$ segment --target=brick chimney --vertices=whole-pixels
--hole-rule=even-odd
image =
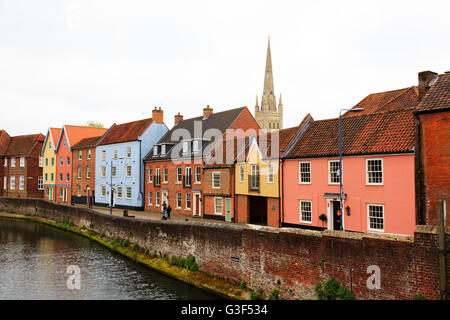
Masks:
[[[181,115],[178,111],[178,114],[174,116],[175,121],[175,125],[176,125],[180,122],[183,121],[183,115]]]
[[[158,110],[156,106],[154,110],[152,110],[152,118],[154,122],[159,123],[163,123],[163,109],[162,111],[160,106]]]
[[[203,118],[205,118],[211,114],[213,113],[213,109],[208,106],[210,105],[207,105],[207,107],[203,109]]]
[[[437,78],[438,74],[434,72],[430,71],[423,71],[418,73],[418,84],[419,98],[419,102],[424,97],[428,90],[434,83]]]

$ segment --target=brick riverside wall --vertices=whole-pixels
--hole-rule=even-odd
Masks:
[[[450,138],[450,130],[449,126],[450,120],[450,111],[444,112],[419,114],[419,118],[422,126],[421,131],[421,159],[423,171],[424,194],[422,196],[423,201],[421,210],[425,213],[425,223],[431,225],[438,225],[438,218],[437,214],[438,206],[438,199],[446,199],[447,225],[450,228],[450,150],[448,146]]]
[[[244,279],[253,290],[261,290],[266,297],[275,288],[280,290],[280,298],[285,299],[312,297],[314,284],[320,281],[324,281],[329,277],[336,277],[345,287],[350,288],[350,282],[357,299],[411,299],[417,293],[422,293],[429,299],[439,299],[439,278],[437,240],[436,228],[428,226],[417,226],[414,237],[394,237],[330,231],[316,231],[293,229],[257,228],[233,224],[228,225],[194,222],[131,219],[101,214],[91,210],[59,205],[54,203],[41,200],[0,198],[0,211],[14,211],[18,213],[36,213],[45,218],[60,221],[68,217],[78,226],[93,224],[96,232],[104,231],[107,236],[126,238],[142,247],[158,251],[164,254],[181,256],[194,255],[202,271],[208,272],[232,281],[239,282]],[[369,265],[378,265],[381,271],[381,289],[367,289],[366,282],[370,275],[366,271]],[[450,280],[450,261],[447,259],[447,279]],[[447,232],[446,245],[450,247],[450,234]],[[231,257],[240,258],[239,262],[232,261]]]

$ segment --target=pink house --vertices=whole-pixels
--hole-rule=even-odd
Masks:
[[[339,119],[314,121],[311,117],[304,126],[301,133],[283,155],[282,166],[282,203],[283,209],[282,226],[315,229],[340,230],[362,232],[377,232],[393,234],[413,235],[416,222],[415,195],[415,160],[414,142],[415,124],[412,110],[419,101],[412,98],[408,103],[384,111],[380,109],[374,112],[349,113],[342,118],[342,134],[343,156],[342,164],[343,204],[344,212],[340,213],[339,152]],[[406,89],[413,96],[417,90],[413,88]]]

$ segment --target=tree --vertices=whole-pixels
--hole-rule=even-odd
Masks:
[[[102,123],[93,121],[91,120],[90,120],[86,122],[86,126],[91,127],[100,128],[104,128],[104,125]]]

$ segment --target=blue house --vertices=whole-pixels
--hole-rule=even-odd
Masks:
[[[104,206],[110,206],[111,202],[113,207],[135,210],[143,210],[144,202],[144,180],[145,172],[143,159],[157,142],[168,132],[168,128],[163,122],[163,110],[155,108],[152,113],[152,118],[116,125],[115,123],[104,135],[97,144],[96,148],[95,171],[95,205]]]

